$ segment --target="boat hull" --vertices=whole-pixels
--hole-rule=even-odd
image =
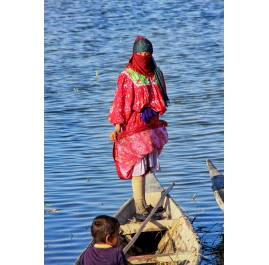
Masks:
[[[161,202],[161,206],[165,209],[161,213],[157,213],[161,219],[159,220],[149,220],[145,226],[143,222],[138,222],[135,218],[135,203],[133,197],[129,198],[120,208],[113,216],[118,219],[121,225],[120,232],[119,248],[123,250],[127,248],[125,255],[129,264],[140,264],[173,265],[177,264],[182,265],[198,265],[201,261],[201,246],[199,238],[187,217],[169,194],[166,194]],[[150,173],[146,177],[146,201],[154,207],[160,202],[160,199],[165,191],[154,174]],[[144,228],[132,245],[128,248],[130,242],[141,229],[142,226]],[[79,265],[80,255],[74,265]],[[93,241],[87,247],[93,246]]]
[[[169,194],[167,194],[160,205],[165,209],[162,213],[157,213],[161,216],[161,220],[153,220],[148,222],[142,231],[140,237],[127,252],[126,257],[130,264],[179,264],[183,262],[182,264],[195,265],[200,264],[200,255],[201,245],[199,239],[187,217]],[[119,247],[122,249],[127,245],[137,232],[143,223],[144,222],[137,222],[134,217],[135,213],[135,204],[132,196],[119,210],[114,217],[120,221],[121,225],[121,242]],[[164,190],[154,174],[151,173],[146,176],[146,202],[154,207],[160,198]]]
[[[224,212],[224,175],[220,173],[220,171],[215,167],[211,161],[212,160],[207,159],[206,161],[208,168],[212,185],[212,191],[213,189],[215,199],[217,202],[222,211]]]

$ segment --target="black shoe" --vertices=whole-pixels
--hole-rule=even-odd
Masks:
[[[140,214],[136,213],[135,215],[135,219],[138,221],[143,221],[148,217],[149,213],[144,213]],[[156,214],[153,214],[150,219],[151,220],[160,220],[161,218],[161,216]]]
[[[165,209],[161,206],[160,206],[156,209],[155,213],[159,213],[163,211]],[[150,211],[154,208],[151,204],[147,206],[146,209],[148,213],[152,212]]]
[[[147,205],[146,210],[149,214],[151,211],[154,207],[150,204],[151,205]]]

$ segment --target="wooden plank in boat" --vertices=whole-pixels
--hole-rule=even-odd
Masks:
[[[163,187],[160,183],[156,177],[154,173],[148,173],[146,176],[145,180],[146,184],[146,190],[144,190],[148,193],[155,192],[161,192],[165,191]]]
[[[142,232],[146,232],[161,231],[170,229],[174,224],[177,221],[175,220],[153,220],[148,222],[142,231]],[[136,232],[140,229],[142,222],[138,222],[134,223],[130,223],[122,225],[121,226],[121,231],[122,229],[121,235],[124,235],[138,233]]]
[[[147,204],[151,204],[154,207],[157,203],[162,194],[165,190],[156,177],[154,173],[148,173],[145,178],[145,184],[146,182],[145,191],[145,195],[147,203]]]
[[[128,262],[129,262],[132,264],[153,264],[163,262],[180,262],[185,260],[186,262],[191,260],[196,259],[197,253],[193,252],[179,252],[177,253],[173,253],[157,254],[145,255],[135,256],[131,256],[127,258]]]

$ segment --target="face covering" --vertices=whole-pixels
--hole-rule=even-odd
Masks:
[[[130,59],[128,64],[127,67],[131,68],[140,74],[144,75],[147,77],[154,75],[154,67],[152,59],[152,54],[144,55],[140,55],[136,53],[134,53]]]

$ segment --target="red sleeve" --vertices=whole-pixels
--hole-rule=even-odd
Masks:
[[[123,73],[121,73],[118,77],[117,84],[117,88],[115,92],[114,99],[111,106],[108,117],[109,121],[115,125],[116,124],[126,124],[132,112],[132,107],[134,95],[133,83],[127,75]]]

